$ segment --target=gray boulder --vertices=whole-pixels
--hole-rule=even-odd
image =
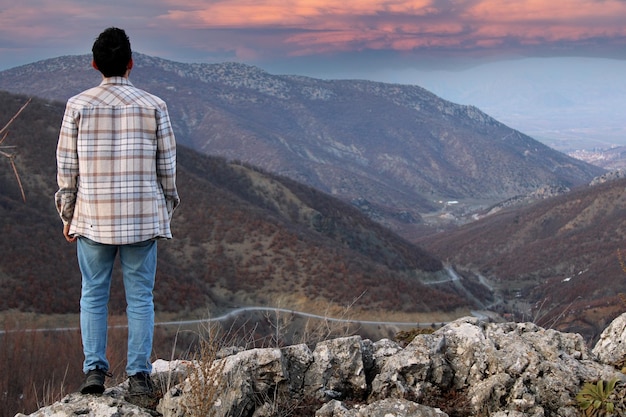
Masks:
[[[565,416],[578,416],[578,411],[574,399],[584,382],[617,377],[624,380],[625,376],[612,367],[594,361],[580,335],[563,333],[544,329],[531,323],[485,323],[475,318],[463,318],[449,324],[431,335],[419,335],[402,351],[385,359],[380,371],[373,380],[370,401],[385,398],[405,398],[417,402],[431,402],[441,397],[440,392],[455,392],[463,395],[466,400],[463,405],[472,414],[487,415],[501,411],[516,411],[528,416],[552,415]]]
[[[73,417],[79,414],[95,417],[115,417],[159,415],[166,417],[189,417],[195,409],[201,415],[263,417],[287,415],[296,410],[302,415],[325,417],[360,417],[391,416],[442,417],[453,411],[460,416],[516,417],[580,416],[575,397],[584,383],[617,378],[626,382],[626,376],[610,365],[626,355],[623,347],[626,313],[609,326],[591,353],[580,335],[545,329],[530,323],[488,323],[475,318],[463,318],[448,324],[432,334],[420,335],[404,348],[389,340],[373,342],[354,336],[318,342],[312,350],[305,344],[280,348],[234,350],[207,363],[161,361],[153,377],[162,382],[164,394],[152,411],[124,402],[124,384],[107,390],[101,397],[72,394],[57,403],[33,413],[30,417]]]
[[[344,404],[336,400],[332,400],[324,405],[315,413],[315,417],[392,417],[448,417],[448,415],[440,410],[418,404],[407,400],[399,399],[384,399],[369,404],[359,405],[352,409],[348,409]]]
[[[600,362],[613,365],[618,363],[626,358],[626,312],[613,321],[602,333],[592,352],[595,354]],[[626,366],[626,364],[622,364],[622,366]]]
[[[130,403],[124,400],[124,391],[118,387],[114,387],[106,390],[104,395],[82,395],[78,393],[73,393],[68,395],[61,400],[49,406],[43,408],[29,415],[31,417],[74,417],[78,416],[93,417],[154,417],[154,412],[150,410]],[[24,414],[18,413],[15,417],[25,417]]]

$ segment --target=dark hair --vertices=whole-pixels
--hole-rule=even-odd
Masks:
[[[99,71],[106,77],[123,76],[132,57],[131,47],[129,39],[124,30],[114,27],[110,27],[102,32],[95,41],[92,48],[93,58]]]

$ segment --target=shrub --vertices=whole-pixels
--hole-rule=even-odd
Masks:
[[[218,398],[218,394],[226,388],[223,373],[225,362],[217,360],[224,339],[220,335],[220,329],[216,326],[209,326],[207,335],[201,337],[198,343],[198,349],[194,356],[193,365],[190,369],[188,374],[189,386],[189,392],[185,404],[186,412],[192,417],[210,417],[216,415],[215,403]]]
[[[406,347],[409,343],[411,343],[416,336],[423,334],[431,334],[436,330],[430,326],[429,328],[415,328],[410,330],[404,331],[399,331],[395,336],[395,341],[401,345],[402,347]]]
[[[579,406],[586,416],[591,417],[597,417],[611,415],[615,414],[616,408],[615,400],[612,395],[618,380],[613,378],[611,381],[606,382],[602,380],[597,381],[597,383],[585,383],[581,391],[577,394],[576,399]]]

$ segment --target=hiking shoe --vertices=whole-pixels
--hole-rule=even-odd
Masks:
[[[134,375],[129,376],[129,387],[128,391],[129,395],[134,396],[141,396],[145,395],[150,396],[154,394],[154,385],[148,372],[141,372]]]
[[[109,373],[98,368],[88,371],[85,380],[80,388],[80,394],[102,394],[105,389],[104,383],[106,376],[110,376]]]

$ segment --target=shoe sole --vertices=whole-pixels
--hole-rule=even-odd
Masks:
[[[104,386],[96,385],[92,385],[81,388],[80,393],[83,394],[101,394],[104,392],[105,388]]]

